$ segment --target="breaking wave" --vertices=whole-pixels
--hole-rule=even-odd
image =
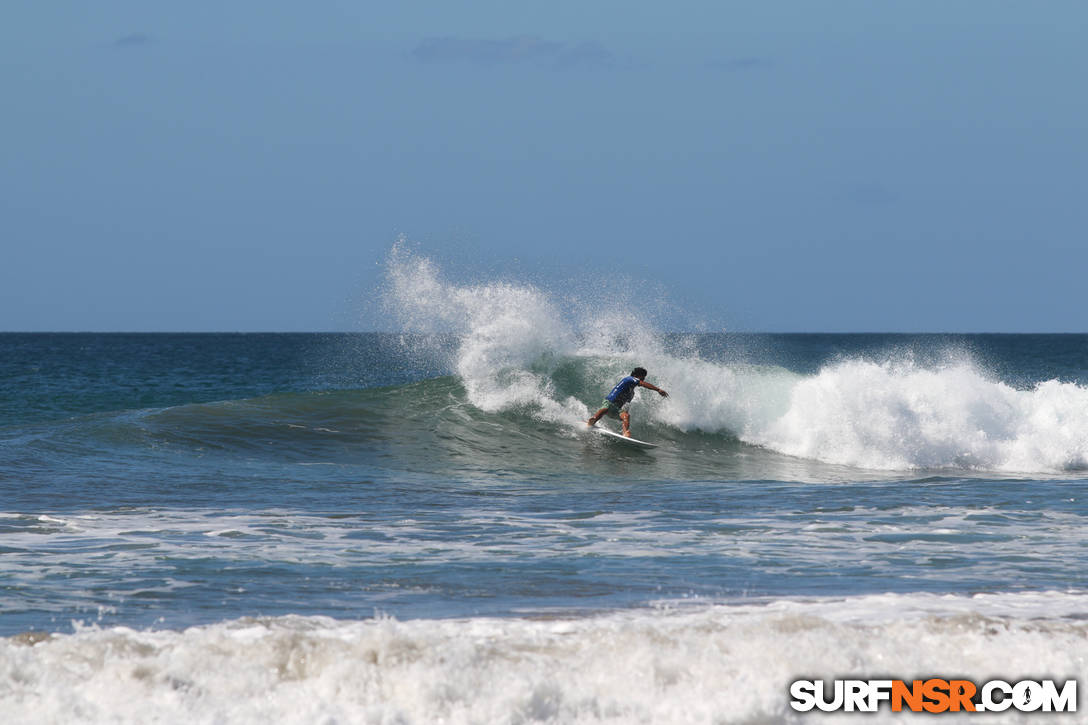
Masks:
[[[832,464],[879,470],[948,469],[1057,474],[1088,468],[1088,387],[1050,379],[1022,389],[996,379],[968,356],[951,351],[937,362],[918,362],[910,354],[877,359],[855,357],[835,360],[813,374],[796,372],[779,365],[753,365],[740,358],[700,356],[690,338],[663,335],[628,305],[609,306],[596,300],[553,294],[532,285],[501,281],[463,286],[446,281],[432,260],[412,253],[402,240],[389,257],[386,302],[408,332],[455,334],[458,340],[449,362],[472,405],[485,412],[529,411],[537,420],[578,427],[613,383],[637,364],[650,369],[650,380],[670,391],[667,401],[643,392],[636,414],[670,438],[689,432],[723,434],[777,453]]]

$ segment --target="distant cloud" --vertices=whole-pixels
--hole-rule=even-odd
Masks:
[[[153,40],[150,35],[138,32],[125,35],[118,38],[114,41],[113,46],[119,48],[130,48],[150,44]]]
[[[489,66],[503,64],[530,63],[558,68],[567,68],[609,65],[613,55],[600,44],[591,42],[572,46],[562,43],[546,40],[536,36],[525,35],[502,39],[460,38],[454,37],[433,37],[422,40],[412,52],[412,56],[420,62],[433,63],[466,63]]]
[[[564,68],[595,66],[599,67],[611,65],[613,58],[612,53],[600,43],[594,42],[586,42],[561,51],[557,61],[558,66]]]
[[[774,67],[774,63],[770,59],[755,57],[741,57],[731,59],[710,61],[706,65],[708,68],[727,71],[736,72],[764,70]]]

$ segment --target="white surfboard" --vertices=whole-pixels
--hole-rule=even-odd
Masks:
[[[644,448],[656,448],[658,445],[628,437],[623,436],[623,435],[598,426],[593,426],[593,430],[613,440],[637,447]]]

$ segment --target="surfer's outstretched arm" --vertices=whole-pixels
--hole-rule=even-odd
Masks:
[[[657,392],[663,397],[668,397],[668,393],[664,390],[650,383],[643,381],[639,381],[639,385],[641,386]]]

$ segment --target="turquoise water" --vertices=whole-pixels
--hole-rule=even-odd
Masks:
[[[418,655],[359,663],[403,682],[453,680],[527,651],[524,698],[459,694],[418,699],[383,690],[365,706],[409,721],[542,719],[555,721],[700,720],[690,702],[723,712],[709,678],[756,672],[765,694],[745,706],[744,717],[789,718],[781,682],[795,667],[812,676],[852,637],[863,637],[850,669],[881,668],[896,640],[930,639],[930,660],[904,660],[897,675],[926,662],[954,661],[963,674],[994,674],[1010,652],[1056,675],[1080,676],[1083,661],[1045,661],[1059,651],[1084,651],[1083,619],[1088,613],[1088,335],[665,335],[609,342],[535,325],[500,335],[474,328],[402,335],[222,335],[0,334],[0,634],[3,639],[0,701],[54,707],[57,722],[83,707],[96,720],[130,718],[122,699],[101,701],[120,669],[150,668],[150,699],[174,677],[198,681],[207,666],[231,683],[234,671],[273,666],[247,644],[255,626],[277,653],[301,646],[324,665],[282,679],[321,689],[374,674],[336,674],[329,640],[361,647],[407,647]],[[661,446],[637,451],[585,433],[580,422],[612,384],[638,362],[671,397],[643,394],[631,405],[636,434]],[[587,682],[558,680],[555,668],[603,673],[617,658],[648,663],[663,655],[684,663],[686,688],[661,685],[652,705],[617,684],[586,694]],[[613,660],[587,662],[544,645],[560,626],[613,651]],[[212,719],[237,697],[209,682],[193,689],[189,705]],[[69,676],[72,652],[100,663],[78,677],[103,678],[91,694],[53,691]],[[281,683],[264,684],[284,698],[277,710],[303,722],[313,713]],[[361,722],[367,710],[328,695],[333,718]],[[716,659],[697,654],[709,631],[729,633]],[[237,720],[260,719],[260,697],[250,692]],[[540,705],[542,681],[558,687],[557,705]],[[165,665],[167,652],[189,652],[193,665]],[[1012,640],[986,648],[995,621]],[[586,697],[620,708],[586,715]],[[965,636],[978,656],[961,663]],[[240,673],[232,686],[261,689]],[[646,655],[647,636],[667,654]],[[429,659],[432,646],[446,648],[446,660]],[[209,666],[209,652],[233,652]],[[103,648],[134,653],[98,658]],[[781,624],[800,615],[807,626]]]

